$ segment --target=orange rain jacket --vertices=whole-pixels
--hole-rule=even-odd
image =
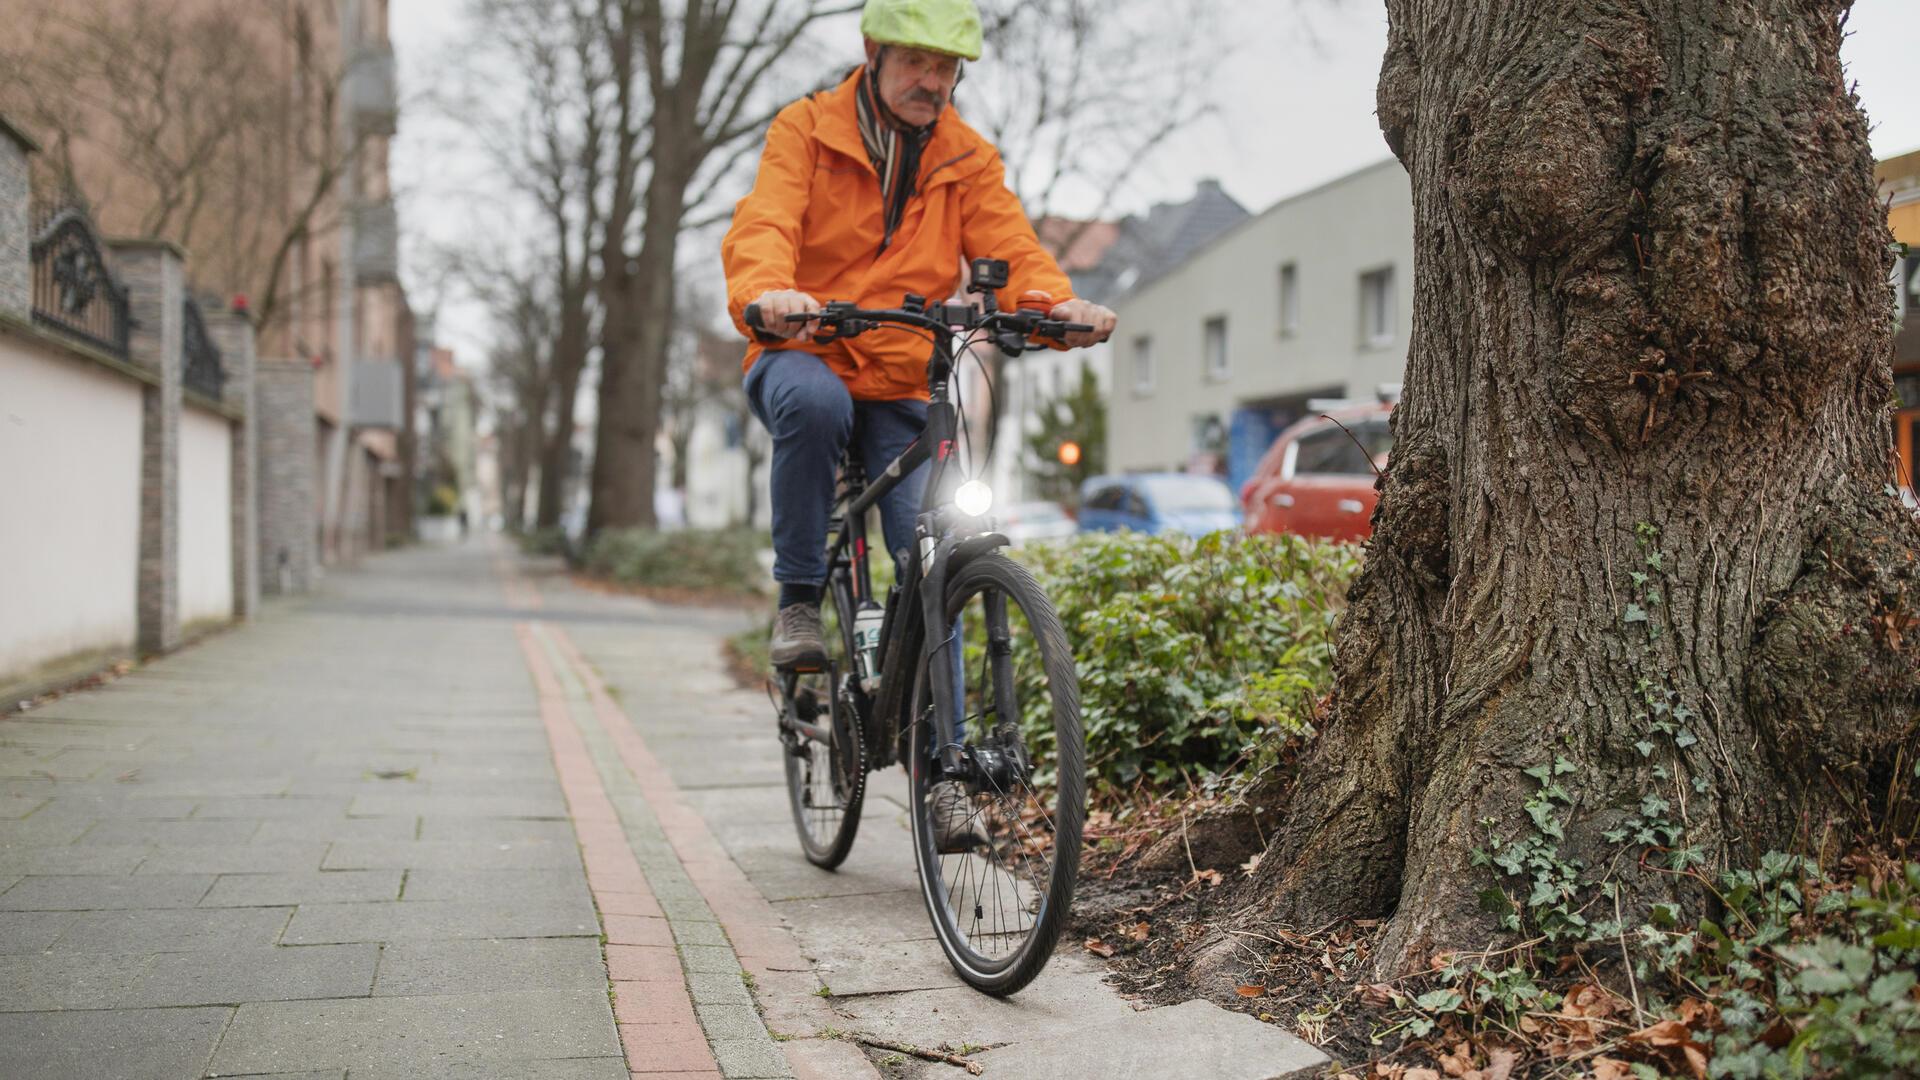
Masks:
[[[771,124],[754,187],[738,205],[722,247],[731,316],[742,333],[753,339],[743,320],[743,309],[768,290],[797,289],[821,301],[850,300],[863,307],[895,308],[909,292],[942,302],[959,288],[963,259],[1000,258],[1010,263],[1009,285],[997,300],[1006,309],[1026,290],[1045,290],[1057,304],[1073,298],[1070,281],[1040,244],[1018,200],[1005,184],[1005,170],[997,150],[947,106],[923,152],[917,184],[891,245],[882,253],[883,207],[878,176],[868,157],[856,120],[856,97],[864,66],[836,87],[783,108]],[[928,343],[920,334],[883,328],[849,341],[824,343],[788,341],[773,346],[751,345],[743,363],[748,371],[766,348],[798,349],[821,355],[859,401],[925,398]]]

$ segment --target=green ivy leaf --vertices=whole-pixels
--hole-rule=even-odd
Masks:
[[[1423,1010],[1435,1012],[1454,1012],[1461,1004],[1462,996],[1459,990],[1449,987],[1443,987],[1423,994],[1415,999],[1415,1004]]]
[[[1626,624],[1643,623],[1648,620],[1648,615],[1645,609],[1634,603],[1629,603],[1626,607],[1622,622]]]
[[[1654,748],[1653,744],[1649,741],[1643,739],[1635,742],[1633,746],[1643,758],[1649,757]]]
[[[1700,740],[1690,731],[1684,728],[1677,731],[1675,735],[1675,740],[1676,744],[1679,748],[1684,749],[1696,744]]]
[[[1888,1007],[1906,998],[1916,983],[1916,974],[1911,969],[1887,973],[1876,979],[1869,989],[1867,996],[1869,1001],[1876,1006]]]

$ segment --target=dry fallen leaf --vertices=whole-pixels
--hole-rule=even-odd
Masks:
[[[1592,1080],[1632,1080],[1632,1072],[1627,1062],[1602,1056],[1594,1059],[1592,1070]]]
[[[1383,1007],[1393,1004],[1395,1000],[1401,996],[1395,991],[1391,985],[1384,983],[1366,984],[1362,991],[1362,999],[1365,1004],[1375,1007]]]
[[[1243,984],[1235,987],[1235,991],[1238,996],[1245,998],[1257,998],[1265,995],[1267,988],[1261,984]]]
[[[1692,1040],[1692,1033],[1681,1021],[1668,1019],[1624,1036],[1627,1042],[1636,1043],[1658,1047],[1675,1047],[1689,1045]]]
[[[1220,871],[1213,869],[1194,871],[1194,881],[1205,881],[1211,886],[1219,886],[1224,878]]]
[[[1409,1068],[1403,1075],[1403,1080],[1440,1080],[1440,1073],[1434,1069],[1426,1068]]]
[[[1090,938],[1085,940],[1084,947],[1087,951],[1104,958],[1110,958],[1115,955],[1115,948],[1098,938]]]
[[[1136,942],[1143,942],[1147,940],[1150,932],[1150,924],[1142,920],[1126,930],[1127,937]]]
[[[1468,1043],[1461,1042],[1456,1045],[1451,1053],[1441,1053],[1438,1059],[1444,1072],[1451,1077],[1463,1077],[1473,1069],[1473,1055]]]
[[[1507,1080],[1518,1061],[1518,1053],[1513,1049],[1505,1047],[1496,1047],[1489,1051],[1489,1065],[1486,1072],[1487,1080]]]
[[[1240,864],[1240,868],[1246,876],[1250,877],[1255,874],[1262,859],[1263,853],[1255,853],[1245,862]]]

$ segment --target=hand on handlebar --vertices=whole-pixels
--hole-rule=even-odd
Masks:
[[[1060,339],[1070,348],[1088,347],[1108,339],[1114,330],[1117,320],[1115,313],[1100,305],[1081,299],[1075,299],[1056,305],[1049,313],[1049,317],[1054,320],[1088,326],[1091,330],[1070,332]]]
[[[812,341],[816,324],[809,321],[790,320],[788,316],[817,313],[822,310],[822,304],[812,296],[796,290],[772,290],[762,294],[750,306],[756,310],[760,320],[758,325],[749,324],[754,329],[770,335],[802,341]]]

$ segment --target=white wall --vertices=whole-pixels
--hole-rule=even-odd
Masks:
[[[231,529],[231,424],[226,418],[189,404],[183,406],[181,418],[179,536],[179,576],[180,618],[183,626],[207,619],[230,619],[233,614],[233,581]]]
[[[1412,324],[1413,288],[1411,195],[1408,177],[1398,162],[1389,160],[1283,201],[1213,242],[1178,269],[1119,300],[1110,371],[1109,468],[1118,471],[1183,467],[1193,449],[1193,418],[1216,414],[1225,423],[1236,406],[1292,395],[1330,391],[1369,399],[1379,384],[1401,381]],[[1360,333],[1360,276],[1387,265],[1393,267],[1394,333],[1389,343],[1367,344]],[[1228,372],[1223,378],[1208,375],[1203,356],[1205,321],[1214,316],[1226,317]],[[1280,315],[1280,266],[1295,264],[1299,291],[1299,326],[1283,333]],[[1135,387],[1134,344],[1143,335],[1150,338],[1154,375],[1151,388]]]
[[[0,677],[25,675],[41,664],[85,651],[131,647],[136,637],[142,411],[142,384],[61,350],[9,332],[0,332]]]

